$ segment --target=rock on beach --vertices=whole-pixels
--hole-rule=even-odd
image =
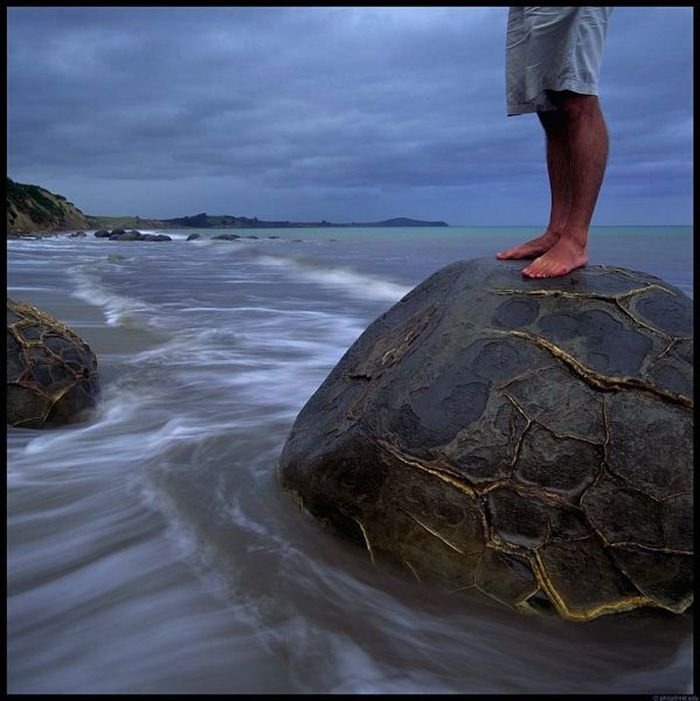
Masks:
[[[100,388],[96,357],[88,345],[71,329],[46,312],[26,303],[17,302],[7,298],[7,421],[9,425],[27,428],[40,428],[78,422],[84,418],[86,410],[92,408],[96,403]]]
[[[110,231],[103,229],[95,231],[94,236],[98,238],[104,238],[113,241],[172,241],[171,237],[165,234],[145,234],[135,229],[127,231],[120,228]]]
[[[554,612],[571,621],[587,621],[602,615],[653,607],[680,614],[692,604],[693,364],[692,300],[652,274],[595,265],[556,279],[532,280],[521,276],[522,261],[475,260],[456,262],[435,273],[374,321],[351,347],[298,415],[279,460],[280,485],[309,513],[366,549],[372,561],[391,561],[417,579],[454,592],[470,592],[524,612]]]

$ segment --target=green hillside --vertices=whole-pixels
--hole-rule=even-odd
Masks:
[[[71,202],[67,201],[64,196],[52,193],[36,185],[18,183],[7,177],[6,202],[7,234],[14,234],[55,231],[88,228],[89,224],[85,215]]]

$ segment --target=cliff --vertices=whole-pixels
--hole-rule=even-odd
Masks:
[[[87,219],[83,212],[61,195],[52,193],[45,189],[35,185],[17,183],[7,177],[6,199],[7,205],[7,234],[16,234],[81,229],[90,227]]]

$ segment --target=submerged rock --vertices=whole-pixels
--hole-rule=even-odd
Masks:
[[[435,273],[369,326],[348,351],[299,414],[280,457],[280,484],[310,513],[367,548],[371,558],[392,559],[422,581],[429,580],[451,589],[479,592],[521,611],[556,610],[563,618],[579,621],[646,606],[681,613],[692,604],[693,352],[692,301],[679,290],[648,274],[595,265],[556,279],[532,280],[521,276],[522,262],[479,259],[457,262]]]
[[[8,298],[7,303],[7,423],[14,426],[37,428],[71,423],[82,420],[85,410],[95,405],[99,391],[99,383],[96,357],[87,344],[69,328],[47,313],[31,305],[20,303]]]

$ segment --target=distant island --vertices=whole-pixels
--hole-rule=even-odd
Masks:
[[[402,217],[373,222],[334,223],[323,220],[319,222],[294,222],[286,220],[276,221],[264,221],[257,218],[240,217],[229,215],[209,215],[205,212],[196,215],[170,219],[162,220],[163,228],[298,228],[321,227],[411,227],[415,226],[434,227],[447,227],[447,223],[443,221],[425,221]]]
[[[86,215],[62,195],[53,193],[36,185],[18,183],[7,177],[7,234],[19,234],[102,228],[221,228],[226,229],[277,228],[362,227],[448,227],[445,221],[426,221],[402,217],[373,222],[334,223],[323,220],[318,222],[268,221],[253,218],[230,215],[209,215],[205,212],[191,216],[166,219],[145,219],[138,216],[106,216]]]

